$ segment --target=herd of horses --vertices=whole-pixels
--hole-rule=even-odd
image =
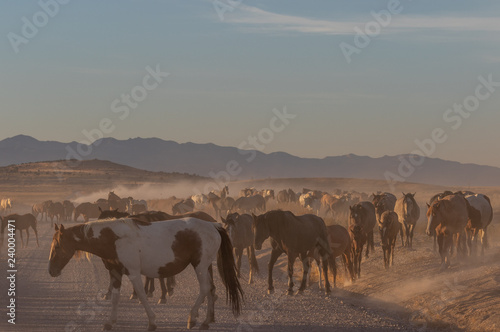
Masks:
[[[309,190],[297,194],[291,190],[282,190],[275,196],[272,190],[256,191],[252,189],[244,190],[236,200],[229,196],[229,190],[226,186],[221,192],[213,192],[203,197],[192,197],[179,201],[172,206],[172,214],[158,211],[148,211],[146,202],[122,199],[111,192],[106,200],[93,203],[82,203],[73,209],[73,221],[83,214],[85,223],[67,227],[56,224],[50,251],[49,274],[56,278],[72,257],[86,252],[100,257],[109,273],[110,282],[106,298],[112,302],[111,316],[103,328],[110,330],[116,322],[119,296],[123,274],[128,276],[134,287],[132,298],[139,298],[148,316],[148,330],[156,330],[155,316],[146,298],[153,296],[155,278],[160,279],[161,295],[158,304],[165,304],[167,295],[172,295],[175,284],[175,277],[189,265],[193,266],[200,286],[200,293],[190,312],[187,328],[196,326],[199,307],[206,299],[208,304],[207,314],[199,329],[206,329],[215,321],[214,306],[216,299],[212,262],[216,259],[219,273],[227,293],[227,298],[235,315],[241,311],[243,292],[240,284],[242,255],[245,249],[249,260],[249,272],[248,283],[252,283],[259,272],[256,251],[261,250],[265,241],[270,240],[271,252],[268,264],[268,294],[274,293],[273,268],[280,255],[287,254],[288,295],[295,294],[293,273],[294,263],[298,257],[304,269],[297,293],[302,293],[307,287],[312,262],[316,262],[319,274],[319,287],[329,294],[332,288],[328,274],[333,274],[333,287],[336,287],[337,271],[336,257],[340,257],[344,267],[346,278],[353,282],[360,278],[363,253],[367,258],[374,249],[374,232],[378,227],[383,255],[383,264],[388,270],[393,264],[398,233],[403,247],[412,248],[415,227],[420,215],[420,208],[415,199],[415,193],[403,193],[399,198],[388,192],[366,195],[339,194],[335,195]],[[427,220],[426,235],[434,236],[441,258],[441,269],[447,269],[455,246],[459,255],[476,255],[478,238],[482,245],[481,254],[488,245],[487,229],[493,218],[493,210],[488,196],[468,192],[447,192],[434,195],[427,204]],[[347,205],[347,227],[340,225],[326,225],[323,218],[316,213],[298,215],[286,210],[266,210],[266,204],[273,199],[282,203],[298,203],[312,212],[324,208],[322,212],[338,216]],[[36,212],[50,218],[57,203],[47,202],[33,205],[33,214],[5,216],[2,220],[1,230],[3,239],[7,220],[15,219],[18,230],[33,228],[38,241]],[[215,218],[203,211],[194,211],[201,204],[212,206]],[[145,288],[142,283],[141,274],[146,277]],[[72,219],[65,214],[59,221]],[[92,205],[92,214],[88,209],[88,204]],[[139,210],[133,205],[143,205]]]

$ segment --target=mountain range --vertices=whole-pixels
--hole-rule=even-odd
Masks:
[[[224,179],[228,176],[234,179],[281,178],[309,178],[324,177],[347,178],[360,178],[382,180],[387,179],[447,186],[500,186],[500,168],[473,164],[466,164],[434,158],[425,158],[418,167],[409,166],[410,155],[385,156],[377,158],[352,154],[322,158],[302,158],[282,152],[268,153],[252,150],[240,150],[234,147],[225,147],[212,144],[180,143],[154,138],[136,138],[125,140],[119,140],[112,138],[103,138],[90,145],[82,145],[76,142],[65,143],[54,141],[40,141],[27,135],[19,135],[0,141],[0,166],[31,162],[78,159],[88,160],[95,159],[107,160],[124,165],[150,171],[176,172],[194,174]]]

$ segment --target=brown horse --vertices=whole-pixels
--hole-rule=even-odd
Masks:
[[[361,276],[361,268],[362,254],[363,248],[366,243],[368,238],[366,233],[360,225],[350,224],[348,230],[351,240],[351,252],[353,260],[353,267],[354,277],[359,279]]]
[[[355,206],[350,207],[349,222],[349,228],[351,225],[360,226],[362,231],[366,234],[367,247],[366,248],[366,257],[369,258],[369,250],[371,246],[373,252],[374,245],[373,232],[375,226],[377,222],[374,205],[370,202],[364,201],[353,205]],[[355,230],[353,227],[353,231]]]
[[[397,200],[396,205],[394,211],[398,214],[398,219],[401,225],[405,230],[405,240],[403,244],[403,233],[401,229],[401,238],[403,246],[405,246],[411,249],[412,248],[412,244],[414,229],[417,222],[420,217],[420,208],[416,202],[414,197],[416,193],[413,194],[409,193],[403,193],[403,196]]]
[[[382,247],[384,254],[384,265],[386,269],[393,265],[394,255],[394,251],[398,233],[401,229],[401,225],[398,219],[398,214],[393,211],[385,211],[381,216],[379,222],[379,228],[381,237]]]
[[[87,222],[88,222],[90,218],[98,218],[100,214],[99,205],[88,202],[87,202],[79,204],[75,209],[74,214],[74,221],[76,222],[79,216],[82,215],[86,223]]]
[[[252,196],[246,197],[241,197],[237,199],[231,207],[231,211],[238,211],[242,213],[255,213],[258,211],[262,212],[262,213],[266,211],[266,200],[261,195],[257,194]]]
[[[0,248],[2,248],[5,229],[7,226],[9,220],[15,220],[15,230],[20,232],[21,236],[21,242],[23,248],[27,248],[29,240],[29,228],[31,227],[35,233],[37,243],[37,247],[39,247],[37,228],[37,220],[34,215],[30,214],[21,215],[17,214],[12,214],[5,217],[0,217],[1,221],[1,239]],[[25,230],[27,235],[26,245],[24,245],[23,236],[22,231]]]
[[[51,203],[48,208],[48,216],[51,220],[51,227],[52,225],[55,217],[58,223],[65,219],[65,210],[63,204],[59,202],[54,202],[56,203]]]
[[[378,194],[371,194],[373,195],[372,204],[374,205],[376,213],[377,219],[377,221],[380,221],[380,218],[382,214],[386,211],[394,211],[395,205],[397,200],[396,196],[391,193],[385,192],[384,193]]]
[[[324,221],[319,217],[311,214],[300,216],[295,216],[292,212],[288,211],[274,210],[259,216],[253,215],[253,219],[254,245],[257,250],[260,250],[264,241],[271,236],[272,251],[268,267],[268,293],[272,294],[274,291],[272,272],[274,265],[281,254],[286,253],[288,257],[288,286],[287,295],[293,295],[293,265],[298,256],[303,263],[303,274],[301,284],[298,292],[301,293],[306,289],[307,276],[309,269],[309,257],[313,257],[318,253],[321,258],[325,282],[325,288],[328,295],[331,291],[328,276],[328,265],[333,263]]]
[[[341,256],[344,266],[346,277],[348,272],[351,282],[354,281],[354,275],[352,258],[351,245],[351,239],[349,233],[343,226],[339,225],[330,225],[326,226],[328,238],[330,243],[331,255],[334,259]],[[334,288],[336,285],[336,279],[337,273],[335,259],[334,261],[334,265],[330,267],[334,267],[331,271],[333,275],[334,279]],[[320,281],[320,290],[321,288],[321,271],[319,271]],[[319,265],[318,266],[318,270],[320,270]],[[318,262],[318,259],[315,260]]]
[[[246,249],[249,262],[250,271],[248,284],[253,284],[253,276],[255,273],[259,274],[259,268],[255,253],[253,242],[253,237],[254,239],[252,228],[253,219],[251,215],[245,214],[232,213],[228,215],[226,219],[220,217],[230,237],[235,251],[237,272],[238,278],[241,278],[241,262],[244,249]]]
[[[181,201],[172,206],[172,211],[173,215],[180,215],[193,212],[195,205],[194,201],[190,198]]]
[[[487,229],[491,222],[493,217],[493,211],[489,197],[481,194],[467,195],[466,198],[469,204],[468,211],[469,218],[466,229],[467,235],[467,243],[471,255],[476,253],[477,241],[478,235],[481,234],[481,254],[484,255],[484,250],[488,247],[487,236]]]
[[[64,210],[64,217],[65,221],[70,221],[72,218],[73,213],[75,209],[75,207],[73,203],[68,200],[64,200],[62,204],[63,204]]]
[[[427,235],[432,236],[432,229],[436,231],[440,256],[441,254],[441,270],[448,268],[450,264],[450,251],[453,244],[453,237],[456,236],[458,249],[460,253],[465,254],[465,249],[463,245],[464,231],[468,221],[468,203],[463,195],[456,195],[454,194],[435,201],[428,209],[427,214],[428,222],[426,231]]]

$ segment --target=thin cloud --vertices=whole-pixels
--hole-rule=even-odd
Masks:
[[[291,32],[309,34],[338,35],[346,35],[355,34],[354,27],[358,27],[363,28],[366,23],[375,19],[371,17],[367,20],[348,21],[320,20],[311,18],[289,15],[279,14],[263,10],[255,7],[245,5],[241,5],[232,12],[227,14],[225,18],[227,22],[244,26],[248,31],[264,33]],[[382,28],[381,33],[397,33],[414,31],[424,29],[433,29],[445,31],[466,31],[489,32],[496,32],[500,31],[500,22],[499,18],[487,17],[415,16],[407,16],[402,14],[393,16],[393,21],[386,27]]]

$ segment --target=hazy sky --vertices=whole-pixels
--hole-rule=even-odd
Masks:
[[[447,140],[436,147],[433,157],[500,166],[498,143],[500,139],[500,86],[479,86],[478,76],[500,83],[500,1],[400,1],[320,1],[154,0],[146,1],[112,0],[105,1],[75,0],[55,8],[52,0],[47,0],[49,15],[43,13],[38,1],[0,0],[0,98],[1,102],[0,139],[26,133],[40,140],[81,141],[86,139],[82,131],[96,129],[103,118],[110,119],[113,131],[105,135],[121,139],[137,137],[157,137],[169,140],[236,146],[267,127],[274,116],[273,109],[284,110],[297,115],[283,131],[276,133],[273,140],[265,144],[264,152],[284,151],[307,158],[351,153],[376,157],[411,152],[418,148],[414,141],[428,139],[435,128],[442,128]],[[121,97],[134,91],[139,98],[148,67],[170,73],[156,89],[154,80],[145,81],[151,89],[135,109],[124,104]],[[465,100],[474,111],[460,123],[462,116],[446,111]],[[356,32],[371,29],[368,37],[356,37]],[[378,24],[371,12],[382,12]],[[341,46],[351,52],[349,64]],[[122,121],[124,107],[131,112]],[[480,99],[474,96],[479,88]]]

